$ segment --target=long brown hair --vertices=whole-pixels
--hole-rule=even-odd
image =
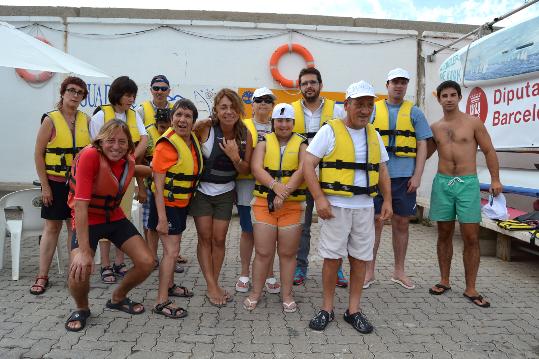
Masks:
[[[87,98],[88,93],[87,84],[81,79],[79,77],[69,76],[63,81],[60,87],[60,99],[57,104],[56,107],[60,111],[63,105],[63,96],[65,93],[68,85],[72,84],[76,85],[80,87],[84,90],[84,94],[81,101],[82,101]]]
[[[234,125],[233,129],[235,141],[237,144],[240,150],[245,147],[246,142],[243,146],[241,141],[246,141],[247,135],[247,129],[242,120],[245,116],[244,106],[242,101],[238,94],[234,91],[227,88],[222,88],[216,95],[214,99],[211,116],[213,125],[219,124],[219,120],[217,116],[217,108],[218,104],[222,99],[223,97],[227,97],[232,103],[233,109],[238,113],[239,117],[238,121]]]
[[[108,122],[102,127],[97,135],[92,142],[92,145],[97,148],[99,152],[103,153],[103,150],[101,142],[111,137],[116,130],[121,129],[127,137],[128,141],[128,154],[134,152],[135,146],[130,133],[129,128],[126,123],[120,120],[115,119]]]

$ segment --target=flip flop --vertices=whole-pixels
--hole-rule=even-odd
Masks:
[[[244,300],[243,305],[243,307],[245,310],[252,311],[255,309],[258,303],[258,300],[252,300],[248,297]]]
[[[111,299],[107,300],[106,307],[110,309],[121,311],[126,313],[136,315],[144,313],[145,309],[143,305],[140,303],[135,302],[130,299],[127,297],[117,303],[112,303]],[[137,305],[141,305],[143,309],[139,311],[135,311],[134,307]]]
[[[363,289],[368,289],[371,285],[375,284],[376,280],[374,279],[371,280],[363,284]]]
[[[415,288],[415,285],[412,284],[411,286],[407,285],[399,279],[393,278],[392,276],[391,281],[400,285],[404,288],[408,289],[410,290]]]
[[[284,302],[282,303],[283,311],[286,313],[293,313],[297,311],[297,303],[294,301],[290,301],[292,302]]]
[[[441,295],[445,293],[446,291],[451,290],[451,287],[438,283],[433,286],[435,287],[442,290],[441,291],[437,291],[432,289],[433,288],[429,288],[429,293],[432,295]]]
[[[463,293],[463,296],[467,298],[469,300],[474,304],[478,306],[483,308],[487,308],[490,307],[490,303],[485,300],[484,299],[482,296],[483,295],[471,296],[466,295],[468,294]],[[477,301],[483,302],[482,301],[484,300],[484,303],[481,304],[476,302]]]

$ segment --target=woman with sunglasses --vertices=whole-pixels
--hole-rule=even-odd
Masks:
[[[198,236],[197,256],[207,285],[207,297],[210,304],[219,307],[223,306],[232,299],[230,294],[221,287],[218,282],[225,254],[225,241],[232,213],[234,194],[235,180],[238,174],[248,174],[252,150],[252,139],[241,119],[244,114],[243,104],[241,99],[234,90],[227,89],[221,89],[215,97],[212,112],[212,125],[197,128],[198,137],[202,145],[202,151],[204,159],[204,169],[202,173],[199,186],[191,202],[189,212],[194,218]]]
[[[256,181],[254,193],[255,198],[252,204],[254,231],[255,258],[253,262],[253,287],[249,296],[244,300],[243,305],[245,309],[250,311],[255,309],[262,295],[264,281],[276,249],[279,256],[282,306],[284,312],[296,312],[297,306],[292,294],[292,289],[295,266],[295,257],[298,249],[304,218],[304,204],[306,197],[306,186],[303,180],[302,168],[306,147],[306,138],[293,132],[294,124],[294,110],[292,105],[282,103],[275,106],[272,116],[273,132],[265,136],[265,141],[259,142],[253,154],[251,169]]]
[[[85,99],[88,93],[87,86],[83,80],[77,77],[67,77],[60,86],[60,99],[57,105],[57,109],[43,115],[42,122],[37,135],[34,158],[36,169],[41,185],[43,206],[41,212],[41,216],[45,221],[40,244],[39,271],[35,282],[30,289],[30,293],[36,295],[43,294],[50,285],[48,273],[63,223],[65,220],[68,233],[68,249],[70,248],[71,228],[71,212],[67,204],[68,193],[69,189],[67,180],[73,158],[78,151],[90,143],[90,137],[88,127],[89,118],[86,114],[78,110],[81,101]]]
[[[238,175],[236,182],[237,208],[240,219],[241,233],[240,246],[241,273],[236,283],[235,288],[237,292],[248,292],[250,283],[249,274],[249,269],[254,245],[253,230],[253,226],[251,216],[251,202],[253,198],[253,193],[255,185],[254,177],[251,174],[247,175]],[[255,90],[252,97],[253,118],[243,120],[249,131],[252,138],[254,148],[259,141],[263,141],[266,134],[271,133],[271,115],[276,97],[270,89],[263,87]],[[280,285],[274,277],[272,260],[269,270],[265,285],[266,291],[275,294],[280,292]]]

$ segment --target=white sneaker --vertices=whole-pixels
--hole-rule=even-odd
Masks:
[[[249,277],[240,276],[235,286],[235,290],[238,292],[240,292],[245,293],[249,291],[250,284],[250,280]]]

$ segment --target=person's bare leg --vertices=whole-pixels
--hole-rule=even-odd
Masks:
[[[65,222],[67,233],[67,246],[68,252],[70,255],[71,251],[71,244],[73,233],[72,219],[66,219]]]
[[[256,223],[254,226],[254,242],[255,256],[252,267],[252,289],[249,298],[252,301],[258,301],[261,296],[269,266],[271,262],[272,256],[275,252],[277,236],[277,228],[261,223]]]
[[[371,281],[375,280],[375,267],[377,254],[381,240],[381,236],[384,224],[384,221],[379,219],[381,217],[377,214],[375,217],[375,241],[373,251],[373,257],[372,261],[366,262],[366,272],[365,276],[364,283],[365,284]]]
[[[174,271],[175,265],[179,251],[180,235],[161,235],[161,240],[163,247],[163,254],[159,269],[159,282],[157,300],[157,304],[165,303],[169,299],[168,290],[174,280]]]
[[[38,277],[47,277],[58,241],[58,239],[63,223],[61,220],[45,220],[39,248],[39,266]],[[46,282],[45,279],[39,279],[36,284],[44,286]],[[40,291],[41,287],[33,285],[30,290]]]
[[[337,279],[337,272],[342,262],[342,259],[331,259],[325,258],[323,264],[322,272],[323,288],[323,300],[322,309],[330,313],[333,310],[334,304],[335,284]]]
[[[111,266],[110,255],[111,244],[110,241],[106,240],[101,240],[99,243],[99,247],[101,259],[101,267],[106,267]]]
[[[212,251],[213,225],[213,218],[210,216],[198,216],[194,218],[198,238],[197,251],[197,258],[207,285],[207,295],[213,304],[222,305],[226,303],[226,299],[222,294],[215,279],[213,270]]]
[[[115,247],[115,258],[114,263],[117,265],[119,265],[125,262],[125,257],[124,252],[119,249]]]
[[[121,249],[124,252],[130,257],[133,262],[133,266],[126,274],[112,293],[111,303],[117,303],[126,298],[129,291],[141,283],[150,275],[153,270],[154,263],[152,254],[144,239],[139,235],[135,235],[122,244]],[[133,307],[135,311],[140,311],[143,307],[142,305]]]
[[[450,288],[450,270],[453,253],[453,245],[452,241],[455,225],[455,221],[438,221],[437,224],[438,233],[437,248],[437,254],[441,277],[440,284]],[[430,289],[437,292],[443,292],[444,290],[435,286]]]
[[[245,277],[249,277],[249,271],[252,255],[254,244],[254,237],[252,232],[248,232],[242,231],[240,238],[240,250],[241,272],[241,276]]]
[[[82,280],[74,280],[68,273],[68,286],[70,293],[74,300],[77,310],[89,310],[89,302],[88,298],[89,288],[89,283],[90,275],[88,275]],[[79,321],[73,321],[67,325],[72,329],[76,329],[80,328],[81,324]],[[70,262],[72,260],[78,249],[76,249],[70,253]]]
[[[218,286],[223,296],[226,296],[226,291],[219,286],[219,278],[221,271],[222,265],[224,261],[225,253],[225,248],[226,236],[228,231],[230,220],[222,220],[213,218],[213,223],[212,250],[212,257],[213,273],[215,282]]]
[[[154,261],[158,261],[157,253],[158,249],[159,236],[158,232],[154,230],[148,229],[147,232],[147,240],[148,246],[154,258]]]
[[[476,289],[476,282],[480,261],[479,230],[479,223],[461,223],[460,226],[462,236],[464,244],[463,255],[463,260],[465,272],[466,288],[464,292],[467,296],[474,297],[480,295]],[[487,301],[483,299],[482,301],[476,300],[476,304],[483,304]]]
[[[279,257],[282,302],[289,303],[293,301],[292,286],[293,288],[293,280],[296,263],[295,257],[299,246],[302,229],[302,225],[298,225],[294,227],[284,228],[279,228],[277,243],[278,243],[277,250]]]
[[[349,304],[348,306],[349,314],[353,314],[361,310],[360,303],[363,288],[364,287],[360,284],[364,282],[366,270],[366,262],[353,257],[349,256],[350,268],[350,277],[349,300]]]
[[[393,214],[391,221],[392,221],[392,241],[394,253],[394,267],[393,278],[400,280],[402,282],[408,286],[413,286],[413,282],[411,280],[405,273],[405,259],[408,245],[409,233],[409,217]]]

